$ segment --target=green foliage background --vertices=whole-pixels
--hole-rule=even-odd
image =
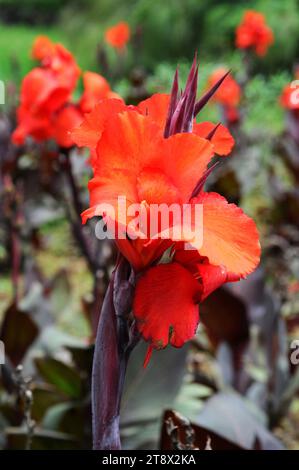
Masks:
[[[227,56],[234,51],[234,31],[243,14],[244,10],[251,8],[265,13],[268,22],[275,32],[275,44],[272,48],[271,53],[262,61],[264,70],[271,71],[290,66],[297,55],[299,50],[299,12],[297,0],[242,0],[237,2],[232,0],[170,0],[166,2],[161,0],[129,0],[125,1],[115,0],[88,0],[84,2],[76,0],[68,4],[62,13],[62,18],[65,30],[72,38],[74,47],[79,47],[88,54],[90,43],[95,37],[100,38],[102,32],[109,25],[121,19],[126,19],[133,28],[142,26],[144,50],[142,60],[145,65],[152,66],[158,61],[173,61],[184,58],[191,59],[196,47],[202,59]]]
[[[126,20],[134,31],[142,29],[142,40],[140,50],[134,53],[130,46],[126,73],[128,77],[134,63],[146,69],[150,76],[148,84],[151,92],[169,90],[174,69],[179,64],[183,77],[197,49],[201,66],[200,85],[204,86],[207,75],[218,65],[227,65],[236,74],[242,74],[242,69],[240,53],[234,48],[234,39],[235,29],[246,9],[255,9],[264,13],[275,34],[275,42],[264,59],[256,58],[253,67],[256,75],[247,92],[252,103],[252,107],[248,120],[248,126],[260,125],[261,120],[271,131],[278,132],[282,127],[282,112],[276,101],[284,84],[291,79],[293,67],[299,54],[299,0],[242,0],[237,2],[232,0],[154,0],[31,0],[21,3],[17,0],[0,0],[0,74],[0,79],[13,81],[18,84],[23,76],[33,65],[30,55],[30,50],[34,37],[38,34],[46,34],[52,38],[65,44],[75,55],[82,69],[100,71],[96,58],[96,46],[102,44],[104,29],[120,20]],[[114,87],[121,93],[126,94],[129,86],[127,78],[113,83]],[[115,61],[114,51],[108,49],[109,60]],[[263,110],[271,108],[271,116]]]
[[[268,22],[275,32],[275,43],[267,57],[256,65],[267,73],[287,68],[291,68],[299,52],[299,13],[298,0],[242,0],[237,2],[232,0],[170,0],[166,2],[161,0],[71,0],[27,0],[23,3],[16,0],[0,0],[0,19],[4,23],[9,23],[9,32],[3,23],[0,29],[1,56],[5,59],[5,55],[13,51],[20,56],[19,52],[28,47],[33,34],[40,31],[67,42],[85,69],[93,66],[95,44],[101,41],[105,28],[119,20],[126,19],[134,31],[138,27],[142,28],[143,40],[141,63],[146,67],[153,68],[158,61],[176,62],[182,59],[191,59],[195,49],[198,49],[201,61],[225,59],[234,52],[234,31],[245,10],[251,8],[265,13]],[[27,36],[23,24],[27,25]]]

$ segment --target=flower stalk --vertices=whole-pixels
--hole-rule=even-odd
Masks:
[[[132,306],[134,275],[129,264],[124,257],[120,256],[105,296],[100,316],[95,344],[92,375],[92,413],[93,435],[93,450],[117,450],[121,449],[119,426],[121,398],[124,384],[127,365],[130,353],[139,340],[139,336],[136,334],[134,322],[130,322],[130,315]]]

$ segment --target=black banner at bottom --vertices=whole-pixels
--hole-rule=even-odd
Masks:
[[[270,466],[295,464],[298,459],[298,454],[293,451],[145,451],[80,451],[82,450],[74,451],[17,451],[0,451],[0,465],[2,469],[4,464],[13,465],[19,465],[25,466],[29,463],[33,468],[36,462],[40,468],[44,465],[65,465],[69,467],[72,465],[80,465],[87,469],[109,466],[117,466],[128,469],[133,469],[143,467],[151,468],[151,466],[160,465],[170,468],[177,465],[184,465],[190,468],[201,465],[201,469],[209,468],[208,465],[216,465],[221,468],[236,464],[242,466],[258,464],[260,469],[264,465]]]

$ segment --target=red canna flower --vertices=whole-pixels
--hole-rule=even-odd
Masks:
[[[197,68],[194,60],[184,92],[179,95],[178,76],[176,72],[171,95],[155,95],[141,103],[137,107],[127,106],[119,100],[104,100],[86,116],[81,126],[72,133],[73,140],[79,145],[85,145],[96,151],[92,163],[94,175],[89,183],[90,207],[82,214],[83,222],[96,215],[103,217],[109,229],[116,224],[126,236],[122,238],[116,235],[116,242],[120,250],[129,261],[137,274],[137,282],[133,305],[133,311],[139,332],[150,345],[148,360],[152,348],[163,348],[169,343],[178,348],[193,336],[199,321],[198,304],[215,289],[225,282],[236,281],[253,271],[259,263],[260,249],[257,230],[253,221],[239,208],[216,193],[204,193],[203,187],[207,177],[214,167],[208,166],[216,152],[227,155],[234,142],[229,132],[223,127],[209,123],[195,123],[195,117],[224,80],[225,76],[221,77],[203,97],[196,101],[197,78]],[[193,212],[199,203],[203,210],[203,244],[188,251],[182,249],[187,238],[184,233],[179,240],[171,235],[165,239],[159,226],[154,238],[140,237],[141,227],[132,224],[133,217],[117,212],[118,195],[124,196],[129,205],[134,203],[150,217],[150,204],[176,204],[184,210],[184,204],[189,204]],[[167,249],[171,249],[170,263],[162,264],[161,257]],[[103,209],[100,204],[108,204],[115,210]]]
[[[239,85],[235,79],[229,73],[224,80],[221,86],[214,95],[213,99],[223,105],[235,107],[239,105],[240,100],[241,96],[241,89]],[[224,75],[228,73],[228,69],[222,67],[215,70],[209,77],[208,82],[209,87],[213,87]]]
[[[217,91],[214,95],[213,99],[220,104],[223,108],[224,113],[227,123],[236,123],[239,119],[239,114],[238,107],[241,97],[241,87],[233,77],[229,73],[227,69],[221,67],[214,71],[209,77],[208,82],[209,87],[213,87],[219,80],[222,77],[227,74],[225,78],[221,87]]]
[[[83,113],[87,113],[91,111],[100,100],[105,99],[110,99],[114,98],[117,99],[122,100],[120,96],[116,93],[112,91],[109,84],[106,79],[102,76],[98,74],[93,72],[88,71],[83,74],[83,79],[84,91],[80,101],[80,107]]]
[[[71,137],[70,131],[81,123],[83,119],[83,116],[77,106],[71,104],[66,106],[57,112],[52,118],[53,134],[52,136],[59,146],[66,148],[73,147],[74,143]]]
[[[199,263],[186,267],[175,261],[168,264],[160,264],[145,271],[137,283],[133,306],[133,310],[139,330],[145,340],[151,343],[143,366],[147,365],[153,348],[160,349],[164,348],[169,344],[175,347],[180,347],[195,335],[199,320],[199,313],[198,304],[202,301],[212,292],[224,283],[240,280],[233,275],[229,275],[224,267],[211,265],[204,257]]]
[[[25,141],[26,137],[30,136],[38,142],[53,138],[57,141],[58,145],[68,147],[72,144],[68,133],[73,127],[78,125],[82,120],[81,112],[73,106],[64,107],[69,101],[78,79],[80,71],[71,53],[65,49],[62,45],[53,43],[51,40],[44,36],[39,36],[35,41],[33,46],[32,53],[33,57],[42,62],[42,67],[36,67],[26,75],[22,82],[20,98],[20,105],[17,111],[17,119],[18,125],[12,136],[13,143],[21,144]]]
[[[74,140],[78,146],[86,146],[93,150],[96,148],[101,138],[104,128],[111,116],[126,110],[133,110],[137,111],[143,115],[151,118],[160,129],[160,133],[164,131],[170,104],[170,96],[166,94],[155,94],[150,98],[143,101],[136,107],[130,106],[126,106],[123,102],[118,99],[110,99],[102,100],[88,116],[86,116],[80,127],[73,130],[73,136]],[[194,119],[193,126],[193,133],[206,139],[214,129],[210,139],[214,146],[214,151],[219,155],[228,155],[234,146],[234,140],[229,131],[224,126],[220,124],[216,126],[210,122],[196,123]]]
[[[260,56],[264,56],[267,52],[268,48],[274,41],[274,37],[273,33],[271,29],[266,23],[264,15],[258,12],[251,10],[245,12],[242,23],[237,27],[236,32],[236,47],[243,49],[251,49],[255,50],[256,54]]]
[[[58,110],[68,99],[70,92],[68,87],[61,86],[51,71],[40,68],[35,68],[27,74],[22,83],[20,99],[20,105],[17,111],[17,116],[18,126],[13,135],[13,141],[18,144],[22,144],[27,136],[32,136],[35,140],[40,141],[50,138],[52,133],[51,124],[52,113]]]
[[[70,91],[73,91],[80,75],[80,70],[72,54],[62,45],[58,43],[53,43],[50,39],[45,36],[38,36],[34,42],[32,50],[32,56],[41,61],[42,66],[49,70],[51,70],[59,82],[61,86],[68,87]]]
[[[134,299],[133,310],[139,330],[145,340],[150,342],[151,346],[157,349],[163,348],[170,344],[178,348],[194,336],[199,320],[198,304],[204,300],[207,296],[224,283],[237,281],[256,268],[259,261],[260,251],[258,240],[258,235],[254,222],[248,217],[235,204],[230,204],[222,197],[215,193],[201,193],[196,202],[202,202],[204,212],[203,245],[199,252],[176,249],[178,245],[174,245],[174,255],[171,263],[148,268],[141,276],[137,283]],[[146,359],[150,357],[151,347]],[[161,321],[161,312],[163,312],[163,321]],[[245,262],[245,256],[249,255]]]
[[[215,153],[221,156],[225,156],[230,153],[234,145],[234,139],[226,127],[221,124],[219,124],[215,130],[215,124],[208,122],[197,123],[194,119],[193,126],[193,133],[203,138],[207,138],[214,128],[215,132],[210,136],[210,140],[214,147]],[[144,115],[149,115],[160,127],[163,132],[165,124],[167,118],[170,102],[170,96],[166,94],[155,94],[150,98],[140,103],[136,108]]]
[[[41,61],[46,58],[54,55],[56,50],[55,45],[47,36],[41,35],[35,39],[35,40],[32,47],[32,57],[37,60]]]
[[[280,102],[282,106],[290,110],[298,110],[299,108],[299,80],[297,79],[290,84],[285,86],[285,87],[280,98]]]
[[[21,145],[25,142],[27,135],[33,137],[37,142],[41,142],[48,139],[52,137],[52,133],[51,122],[48,115],[41,113],[30,114],[24,107],[20,107],[17,111],[17,117],[19,124],[12,134],[12,141],[17,145]]]
[[[105,39],[106,43],[119,50],[121,50],[125,47],[129,40],[131,34],[129,26],[127,23],[122,21],[110,28],[106,30],[105,35]]]
[[[92,110],[91,112],[85,115],[80,127],[73,129],[72,133],[72,137],[75,143],[80,147],[84,146],[89,148],[93,151],[95,150],[105,127],[111,116],[125,110],[127,108],[123,101],[116,99],[104,99],[99,102]]]
[[[297,67],[295,71],[295,79],[289,84],[285,86],[280,97],[280,103],[282,107],[286,108],[287,111],[286,116],[286,123],[287,131],[297,144],[299,144],[299,72]]]

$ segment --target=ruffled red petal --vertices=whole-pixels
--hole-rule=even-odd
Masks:
[[[254,221],[249,217],[238,207],[234,204],[230,204],[225,198],[216,193],[203,193],[191,201],[197,204],[202,204],[203,210],[203,241],[202,246],[198,250],[201,256],[206,256],[211,264],[218,266],[224,265],[227,271],[235,274],[239,276],[244,276],[250,273],[256,268],[259,263],[261,251],[258,232]]]
[[[145,116],[149,116],[157,124],[158,124],[161,129],[164,129],[165,127],[167,116],[170,100],[170,95],[166,94],[154,94],[149,98],[139,103],[137,109]]]
[[[80,107],[83,113],[87,113],[91,111],[98,103],[100,101],[104,99],[118,99],[122,101],[121,97],[116,93],[112,91],[109,84],[105,78],[99,74],[92,72],[88,71],[83,74],[83,79],[84,91],[81,98],[80,103]]]
[[[180,347],[194,336],[199,320],[199,314],[197,300],[201,289],[199,284],[194,278],[191,273],[177,263],[162,264],[147,270],[137,283],[133,306],[133,312],[137,322],[137,326],[144,339],[152,344],[155,348],[160,349],[165,347],[170,344],[176,347]]]
[[[235,143],[234,138],[226,127],[220,124],[211,139],[211,143],[214,145],[214,149],[215,153],[221,156],[225,156],[230,154]],[[215,128],[215,124],[208,122],[195,123],[192,131],[201,137],[206,138],[209,134]]]
[[[95,149],[100,139],[106,123],[113,114],[120,112],[126,108],[125,104],[121,100],[115,99],[105,99],[96,105],[90,113],[86,114],[83,121],[80,126],[72,131],[72,140],[80,147],[84,146],[91,149]]]

